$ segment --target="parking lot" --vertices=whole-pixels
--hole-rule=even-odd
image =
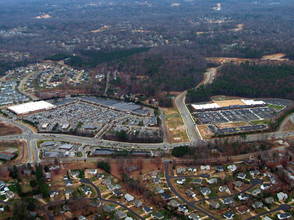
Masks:
[[[96,104],[93,104],[83,99],[77,98],[72,98],[68,99],[62,100],[53,103],[57,107],[53,109],[24,116],[22,118],[26,120],[36,125],[36,126],[40,132],[76,132],[93,134],[93,136],[98,135],[98,137],[102,137],[106,132],[113,130],[115,131],[122,130],[135,133],[139,129],[141,134],[145,133],[149,135],[159,129],[157,125],[157,119],[151,109],[132,104],[133,103],[127,103],[115,101],[117,108],[104,106]],[[139,110],[144,112],[144,115],[137,114]],[[111,100],[107,101],[111,103]],[[145,113],[150,112],[146,115]],[[142,109],[137,109],[139,107]]]
[[[256,120],[269,119],[274,117],[274,116],[277,112],[277,110],[266,107],[259,107],[255,108],[237,109],[227,110],[213,111],[209,111],[198,113],[192,114],[196,117],[204,124],[217,124],[229,122],[245,121],[248,122]]]

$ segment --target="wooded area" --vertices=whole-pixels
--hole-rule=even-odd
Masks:
[[[230,64],[225,66],[219,70],[217,78],[213,82],[213,83],[205,86],[201,86],[196,89],[189,90],[187,94],[187,100],[189,103],[206,101],[210,100],[210,97],[216,95],[221,95],[245,97],[256,98],[266,97],[278,98],[293,99],[294,95],[294,66],[288,65],[260,65],[256,64],[252,65],[247,63],[248,64],[234,65]]]

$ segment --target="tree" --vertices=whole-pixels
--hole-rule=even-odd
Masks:
[[[100,161],[99,163],[98,161],[97,167],[102,169],[109,173],[111,173],[111,167],[109,163],[104,161]]]
[[[17,181],[16,186],[16,190],[19,196],[23,195],[22,194],[22,187],[21,186]]]

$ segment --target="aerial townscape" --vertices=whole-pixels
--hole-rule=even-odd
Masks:
[[[196,220],[279,220],[294,219],[294,0],[82,0],[0,0],[0,220],[109,220],[116,219],[133,220],[137,219]]]

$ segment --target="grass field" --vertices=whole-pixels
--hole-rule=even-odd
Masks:
[[[164,116],[165,120],[165,124],[167,128],[168,132],[168,140],[171,142],[185,142],[189,140],[187,134],[186,127],[185,127],[181,116],[177,110],[176,108],[163,108]]]
[[[268,125],[270,123],[270,119],[265,119],[263,120],[258,120],[252,121],[250,122],[254,125],[264,124]]]
[[[284,108],[286,106],[281,105],[277,105],[269,104],[268,107],[273,109],[280,110]]]

